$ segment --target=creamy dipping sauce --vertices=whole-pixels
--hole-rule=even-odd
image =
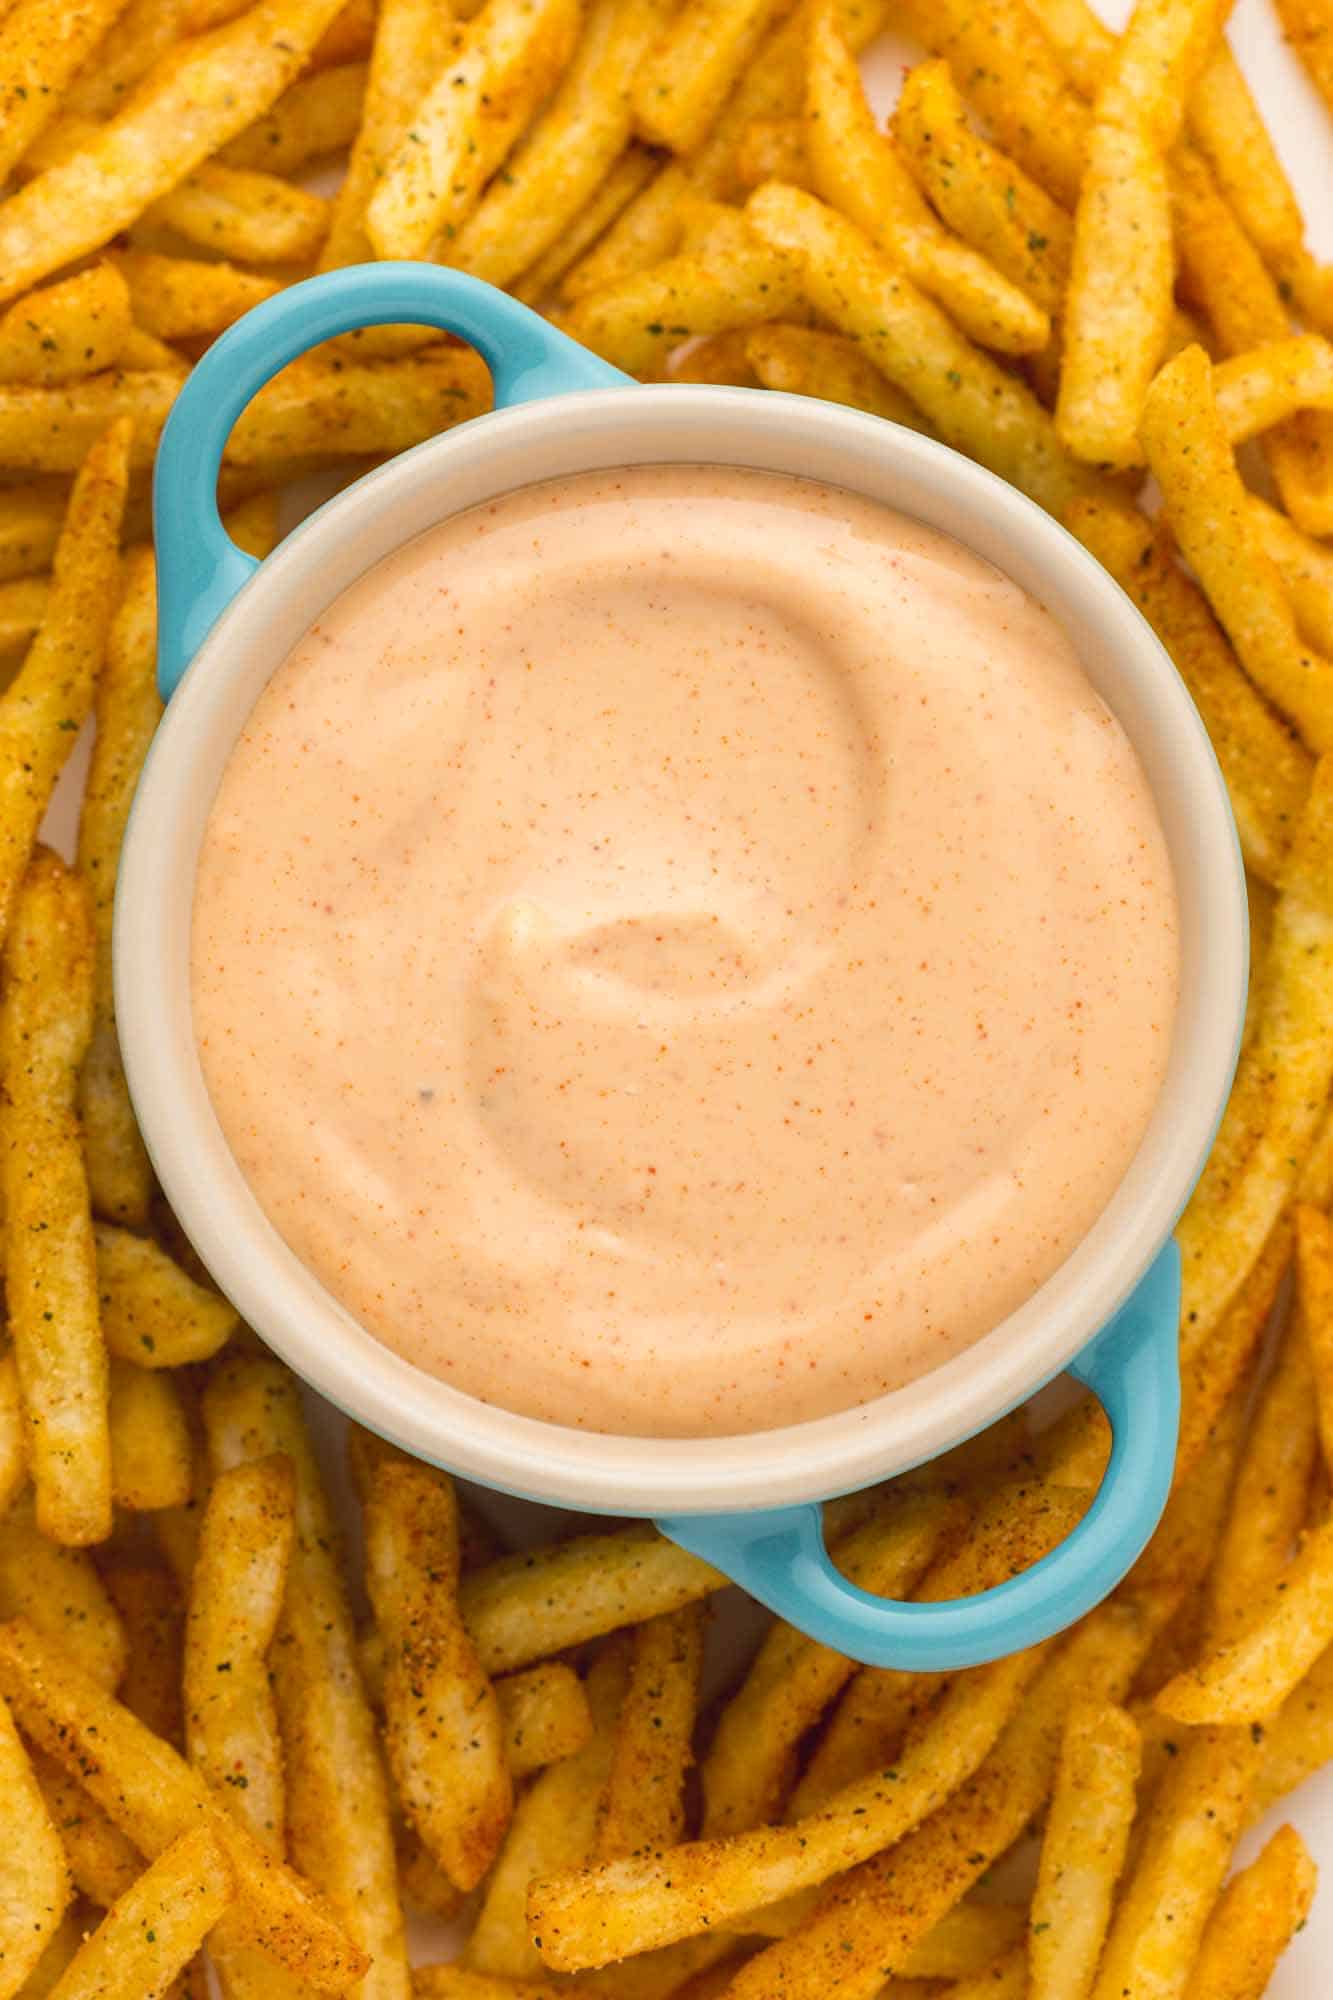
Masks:
[[[202,845],[193,922],[193,1017],[206,1082],[226,1139],[260,1204],[297,1255],[370,1332],[433,1375],[507,1409],[590,1429],[663,1437],[743,1432],[814,1418],[872,1399],[954,1356],[1024,1302],[1078,1244],[1116,1189],[1145,1131],[1166,1066],[1177,984],[1176,901],[1165,841],[1137,758],[1054,621],[1010,580],[951,540],[864,498],[787,476],[695,466],[630,469],[531,487],[442,523],[372,569],[321,616],[267,685],[228,762]]]

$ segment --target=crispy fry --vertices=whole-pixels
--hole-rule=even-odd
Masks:
[[[113,370],[50,389],[0,386],[0,462],[21,472],[76,472],[112,426],[134,426],[129,456],[132,470],[150,466],[160,431],[181,384],[178,372]]]
[[[111,1524],[111,1463],[107,1408],[107,1359],[98,1317],[96,1272],[87,1189],[74,1106],[78,1069],[87,1045],[91,1019],[91,936],[84,886],[54,856],[42,851],[33,862],[17,895],[5,951],[6,995],[0,1022],[0,1056],[6,1101],[4,1193],[7,1287],[39,1526],[55,1540],[75,1544],[105,1539]],[[30,792],[32,773],[21,773],[20,784]]]
[[[148,252],[116,252],[112,261],[128,285],[134,319],[139,326],[165,340],[213,336],[280,288],[278,280],[237,269],[225,263],[164,256]]]
[[[24,1990],[24,1982],[40,1960],[70,1900],[72,1886],[65,1853],[21,1741],[4,1702],[0,1701],[0,1902],[0,1991],[12,1996]]]
[[[1219,42],[1195,83],[1188,106],[1189,131],[1212,168],[1220,190],[1250,238],[1273,270],[1290,273],[1302,261],[1304,232],[1301,212],[1266,126],[1234,55],[1224,42]]]
[[[1333,552],[1303,532],[1283,514],[1255,495],[1250,495],[1250,510],[1265,552],[1277,568],[1305,639],[1327,656],[1333,656]]]
[[[191,1763],[259,1842],[280,1859],[285,1849],[283,1767],[276,1712],[268,1677],[267,1655],[278,1625],[294,1535],[294,1483],[290,1462],[276,1456],[239,1465],[218,1474],[203,1514],[186,1631],[183,1676],[187,1752]]]
[[[408,1975],[384,1770],[356,1661],[355,1641],[328,1503],[305,1427],[297,1383],[277,1363],[258,1356],[220,1365],[203,1398],[211,1460],[218,1471],[277,1452],[289,1456],[295,1475],[295,1538],[283,1612],[270,1659],[286,1764],[288,1838],[292,1859],[327,1896],[358,1945],[373,1962],[361,1989],[362,2000],[407,2000]]]
[[[1317,1872],[1304,1844],[1292,1827],[1282,1827],[1273,1835],[1257,1860],[1236,1876],[1223,1893],[1209,1921],[1186,1990],[1186,2000],[1262,2000],[1277,1961],[1296,1931],[1302,1927],[1313,1899]]]
[[[985,346],[1011,353],[1033,353],[1045,346],[1051,334],[1048,315],[973,249],[944,229],[923,199],[894,143],[878,129],[863,89],[852,52],[837,30],[832,0],[823,0],[811,10],[806,110],[806,140],[814,186],[830,205],[844,214],[927,295],[943,304],[965,333]]]
[[[62,112],[93,121],[107,118],[124,104],[134,86],[185,33],[186,0],[129,0],[100,44],[72,82],[63,102]]]
[[[657,166],[657,157],[638,144],[631,144],[607,170],[597,193],[568,224],[564,232],[512,287],[514,294],[526,303],[541,305],[557,291],[565,274],[578,264],[652,179]]]
[[[64,496],[32,488],[10,488],[0,493],[0,580],[23,578],[49,569],[57,546],[66,510]]]
[[[815,396],[867,411],[882,418],[929,434],[929,425],[904,394],[893,387],[870,362],[855,341],[844,336],[781,323],[757,327],[745,337],[746,354],[759,382],[766,388]]]
[[[205,162],[145,210],[144,223],[165,228],[186,241],[229,258],[257,264],[307,263],[317,255],[329,227],[329,204],[323,198],[291,185],[272,174]]]
[[[1333,1467],[1333,1224],[1321,1210],[1308,1203],[1296,1206],[1297,1276],[1301,1326],[1314,1377],[1319,1433],[1326,1467]]]
[[[674,382],[703,383],[754,388],[762,386],[749,362],[747,350],[749,329],[734,329],[701,340],[671,356],[667,368],[668,379]]]
[[[568,1666],[550,1661],[497,1681],[494,1687],[504,1734],[506,1759],[515,1780],[577,1753],[592,1735],[592,1722],[582,1683]]]
[[[311,49],[338,9],[338,0],[261,0],[248,14],[155,66],[129,104],[63,165],[44,172],[4,203],[0,232],[0,298],[11,299],[54,270],[107,241],[274,103],[303,66]]]
[[[577,0],[490,0],[471,27],[459,33],[453,55],[412,115],[411,128],[390,157],[365,210],[365,229],[379,257],[424,257],[438,239],[449,249],[486,183],[519,138],[571,54],[577,27]]]
[[[1176,563],[1170,537],[1125,500],[1077,500],[1067,512],[1066,523],[1130,595],[1169,651],[1205,721],[1226,781],[1247,865],[1268,883],[1276,883],[1309,788],[1313,763],[1289,727],[1280,721],[1243,673],[1200,591]]]
[[[1084,2000],[1091,1989],[1134,1816],[1140,1753],[1139,1732],[1125,1710],[1113,1706],[1078,1706],[1071,1712],[1065,1729],[1045,1831],[1030,1921],[1031,2000]]]
[[[43,622],[49,604],[50,584],[47,577],[23,577],[0,585],[0,653],[10,653],[26,649]]]
[[[692,1738],[696,1721],[707,1607],[702,1599],[643,1624],[634,1630],[628,1683],[616,1725],[610,1768],[599,1806],[590,1859],[598,1863],[682,1840],[685,1827],[685,1779],[693,1761]]]
[[[707,136],[738,78],[742,75],[774,20],[788,10],[781,0],[687,0],[640,66],[632,97],[636,128],[644,139],[679,153],[693,152]]]
[[[142,1368],[170,1368],[211,1358],[228,1340],[238,1324],[238,1314],[224,1299],[193,1281],[154,1241],[99,1222],[94,1228],[102,1332],[111,1353]]]
[[[239,1825],[230,1820],[179,1755],[43,1641],[24,1619],[0,1625],[0,1689],[27,1734],[80,1778],[96,1801],[151,1861],[183,1833],[202,1823],[213,1829],[239,1885],[235,1920],[266,1951],[322,1991],[340,1992],[365,1973],[367,1962],[308,1885],[265,1853]]]
[[[200,1825],[167,1847],[79,1949],[54,1990],[53,2000],[160,2000],[178,1973],[182,1971],[233,1898],[236,1887],[226,1855],[210,1828]]]
[[[1165,152],[1178,138],[1191,92],[1217,42],[1225,10],[1220,0],[1137,0],[1125,30],[1114,46],[1097,98],[1097,120],[1140,126],[1153,146]]]
[[[734,170],[741,185],[748,190],[772,178],[809,189],[811,185],[810,166],[803,118],[755,118],[746,128],[737,145]]]
[[[436,1860],[460,1889],[470,1890],[483,1878],[499,1847],[513,1806],[497,1701],[457,1609],[459,1562],[457,1510],[451,1480],[428,1466],[384,1458],[374,1467],[365,1512],[367,1587],[385,1643],[384,1692],[388,1756],[406,1816]]]
[[[131,331],[130,298],[124,280],[110,264],[102,264],[33,294],[0,317],[0,382],[50,386],[113,366],[121,357]]]
[[[333,457],[362,453],[391,454],[405,449],[490,407],[490,380],[481,360],[470,348],[440,346],[396,364],[331,362],[316,356],[293,364],[260,393],[239,420],[228,446],[228,457],[235,465],[262,465],[275,458],[321,453]]]
[[[1087,0],[1029,0],[1030,10],[1040,24],[1068,77],[1080,94],[1089,99],[1095,98],[1115,51],[1115,36],[1093,11]]]
[[[291,175],[306,169],[310,163],[352,145],[360,127],[367,81],[366,64],[352,61],[299,78],[268,112],[226,145],[219,156],[221,164],[229,168],[260,171],[275,175]]]
[[[1176,1720],[1198,1724],[1259,1723],[1278,1709],[1333,1639],[1333,1521],[1327,1521],[1309,1535],[1302,1549],[1254,1607],[1239,1636],[1224,1644],[1166,1686],[1155,1699],[1160,1712]]]
[[[1253,1824],[1303,1782],[1333,1759],[1333,1647],[1321,1656],[1266,1727],[1264,1761],[1250,1801],[1249,1822]]]
[[[1333,409],[1333,345],[1318,335],[1301,335],[1268,344],[1213,366],[1213,385],[1219,419],[1233,446],[1282,422],[1300,409]]]
[[[48,1640],[67,1649],[70,1658],[101,1686],[114,1690],[125,1669],[128,1651],[126,1634],[116,1610],[88,1556],[81,1550],[63,1547],[38,1532],[30,1496],[21,1496],[0,1520],[0,1616],[25,1615]]]
[[[151,1731],[178,1749],[184,1740],[181,1687],[184,1607],[173,1577],[164,1567],[142,1559],[103,1560],[104,1583],[125,1629],[129,1657],[117,1691],[120,1702]]]
[[[112,1493],[115,1504],[132,1511],[151,1511],[185,1504],[191,1489],[191,1446],[186,1420],[172,1380],[165,1372],[144,1370],[113,1356],[110,1361],[108,1418],[111,1444]]]
[[[27,1746],[31,1766],[52,1821],[61,1838],[75,1887],[79,1893],[101,1908],[108,1908],[130,1888],[142,1871],[142,1860],[137,1850],[82,1787],[57,1761],[31,1746]]]
[[[124,8],[125,0],[83,0],[76,7],[61,5],[58,0],[15,0],[0,23],[0,186],[9,179],[10,173],[58,109],[63,90]]]

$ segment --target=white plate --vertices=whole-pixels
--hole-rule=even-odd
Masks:
[[[1301,69],[1282,42],[1270,0],[1238,0],[1228,35],[1262,108],[1278,150],[1305,207],[1312,249],[1333,258],[1333,124]],[[1287,1954],[1270,1989],[1271,2000],[1326,2000],[1333,1985],[1328,1968],[1333,1962],[1333,1770],[1332,1766],[1301,1789],[1243,1842],[1239,1859],[1250,1860],[1276,1825],[1288,1820],[1298,1827],[1328,1878],[1307,1927]],[[712,1669],[720,1682],[730,1678],[752,1644],[759,1624],[753,1609],[730,1592],[715,1626]],[[877,109],[886,112],[896,95],[903,67],[919,53],[904,40],[887,35],[866,54],[864,69]],[[78,800],[86,770],[88,743],[84,741],[62,777],[44,832],[63,853],[72,854]],[[330,1478],[344,1502],[343,1513],[350,1526],[355,1518],[342,1466],[343,1418],[312,1396],[312,1414]],[[534,1541],[549,1531],[554,1511],[486,1495],[483,1504],[512,1541]],[[436,1926],[417,1925],[412,1932],[416,1959],[447,1955],[452,1936]],[[1101,0],[1097,10],[1118,27],[1129,11],[1129,0]]]

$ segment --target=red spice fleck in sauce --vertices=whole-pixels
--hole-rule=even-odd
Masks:
[[[849,1408],[919,1375],[989,1331],[1055,1271],[1109,1200],[1141,1140],[1165,1069],[1177,984],[1176,904],[1165,844],[1142,770],[1060,629],[1020,588],[952,541],[865,499],[780,475],[677,466],[595,474],[526,490],[443,523],[377,566],[333,603],[277,672],[237,743],[212,810],[199,868],[192,940],[195,1025],[209,1091],[237,1160],[273,1224],[330,1291],[386,1344],[460,1388],[510,1409],[591,1429],[679,1437],[762,1429]]]

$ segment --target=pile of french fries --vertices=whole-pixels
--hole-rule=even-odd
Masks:
[[[366,2000],[546,2000],[568,1991],[624,2000],[1255,2000],[1312,1902],[1314,1865],[1290,1826],[1227,1883],[1239,1836],[1333,1754],[1333,554],[1333,274],[1307,252],[1299,208],[1223,33],[1220,0],[1140,0],[1120,37],[1071,0],[267,0],[0,0],[0,1159],[8,1338],[0,1348],[0,1994],[95,2000],[356,1993]],[[1161,635],[1208,723],[1231,793],[1250,879],[1255,958],[1241,1069],[1213,1155],[1184,1221],[1183,1428],[1172,1501],[1150,1548],[1109,1601],[1066,1637],[952,1677],[867,1670],[774,1623],[741,1681],[700,1705],[705,1628],[719,1575],[639,1525],[509,1555],[448,1477],[355,1430],[349,1443],[365,1560],[348,1566],[293,1379],[209,1286],[156,1191],[120,1069],[109,964],[117,850],[157,710],[146,479],[163,421],[194,359],[239,314],[309,272],[380,257],[437,259],[509,288],[634,375],[809,393],[912,425],[977,458],[1067,522]],[[993,1586],[1053,1548],[1090,1505],[1109,1449],[1101,1412],[1086,1402],[1037,1433],[1020,1413],[938,1463],[826,1510],[835,1560],[868,1590],[937,1600]],[[221,491],[231,534],[257,556],[277,540],[277,494],[307,472],[355,472],[487,407],[480,359],[421,328],[352,335],[292,365],[252,402],[228,446]],[[865,101],[856,56],[886,26],[922,45],[887,131]],[[38,839],[58,777],[90,716],[96,733],[72,867]],[[1333,109],[1331,0],[1277,0],[1285,32]],[[461,1959],[409,1969],[408,1912],[459,1923]],[[1036,1868],[990,1874],[1035,1834]],[[1274,1334],[1271,1311],[1294,1269],[1294,1305]]]

